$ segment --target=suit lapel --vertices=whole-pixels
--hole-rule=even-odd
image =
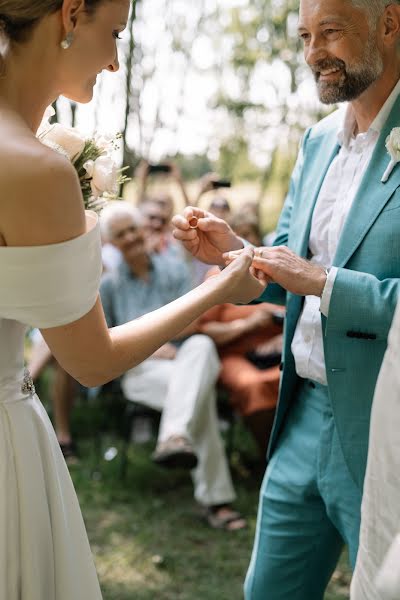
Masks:
[[[400,165],[396,166],[387,183],[382,183],[381,179],[388,165],[390,158],[385,146],[386,139],[392,129],[400,123],[400,96],[396,102],[379,138],[370,162],[347,218],[340,238],[333,264],[339,267],[344,267],[358,247],[378,216],[400,184]]]
[[[331,164],[338,152],[340,148],[337,137],[337,130],[335,129],[321,139],[321,137],[309,140],[307,144],[307,155],[309,159],[305,161],[303,169],[303,180],[301,185],[302,193],[302,201],[300,209],[296,215],[296,234],[294,235],[290,245],[291,249],[300,256],[306,257],[308,252],[308,244],[314,208],[327,172]]]

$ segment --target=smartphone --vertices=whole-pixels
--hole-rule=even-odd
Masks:
[[[166,164],[149,164],[149,168],[148,169],[149,173],[168,173],[172,170],[171,169],[170,165]]]
[[[230,188],[231,186],[231,181],[227,180],[218,180],[216,181],[212,181],[212,187],[213,189],[226,188]]]

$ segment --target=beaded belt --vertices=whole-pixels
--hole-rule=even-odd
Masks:
[[[22,393],[30,396],[31,398],[35,393],[35,388],[32,377],[31,376],[28,370],[25,367],[24,372],[24,376],[23,381],[21,385],[21,391]]]
[[[11,403],[17,401],[26,400],[27,398],[32,398],[35,394],[35,388],[32,377],[27,369],[24,369],[23,380],[10,378],[4,380],[0,380],[0,403]]]

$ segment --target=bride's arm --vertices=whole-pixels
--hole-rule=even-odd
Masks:
[[[100,299],[88,314],[73,323],[64,326],[48,329],[42,329],[42,334],[58,362],[76,379],[86,386],[96,386],[116,377],[143,361],[156,351],[159,347],[171,339],[210,307],[223,301],[229,291],[224,289],[225,284],[235,294],[237,285],[241,286],[245,285],[244,278],[239,275],[237,283],[232,286],[233,277],[224,275],[226,282],[209,280],[184,296],[165,306],[140,318],[120,326],[108,330]],[[250,265],[250,257],[245,269]]]
[[[84,316],[70,324],[42,330],[43,335],[55,357],[65,370],[84,385],[95,386],[114,378],[147,358],[159,347],[172,338],[213,305],[224,302],[245,302],[260,295],[265,286],[248,273],[253,251],[249,250],[244,256],[218,275],[174,302],[125,325],[108,329],[100,301]],[[47,245],[75,238],[85,232],[85,222],[79,186],[72,168],[62,157],[45,155],[32,169],[32,160],[24,174],[23,181],[15,184],[12,208],[10,202],[7,215],[3,204],[0,208],[1,232],[9,246],[30,246]]]

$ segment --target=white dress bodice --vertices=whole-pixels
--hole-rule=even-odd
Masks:
[[[27,326],[46,328],[63,325],[74,321],[86,314],[93,306],[97,297],[101,272],[101,248],[97,218],[92,212],[86,214],[87,224],[87,232],[81,236],[69,241],[49,246],[21,247],[0,247],[0,394],[4,393],[4,388],[1,384],[15,380],[20,380],[23,375],[24,355],[24,335]]]

